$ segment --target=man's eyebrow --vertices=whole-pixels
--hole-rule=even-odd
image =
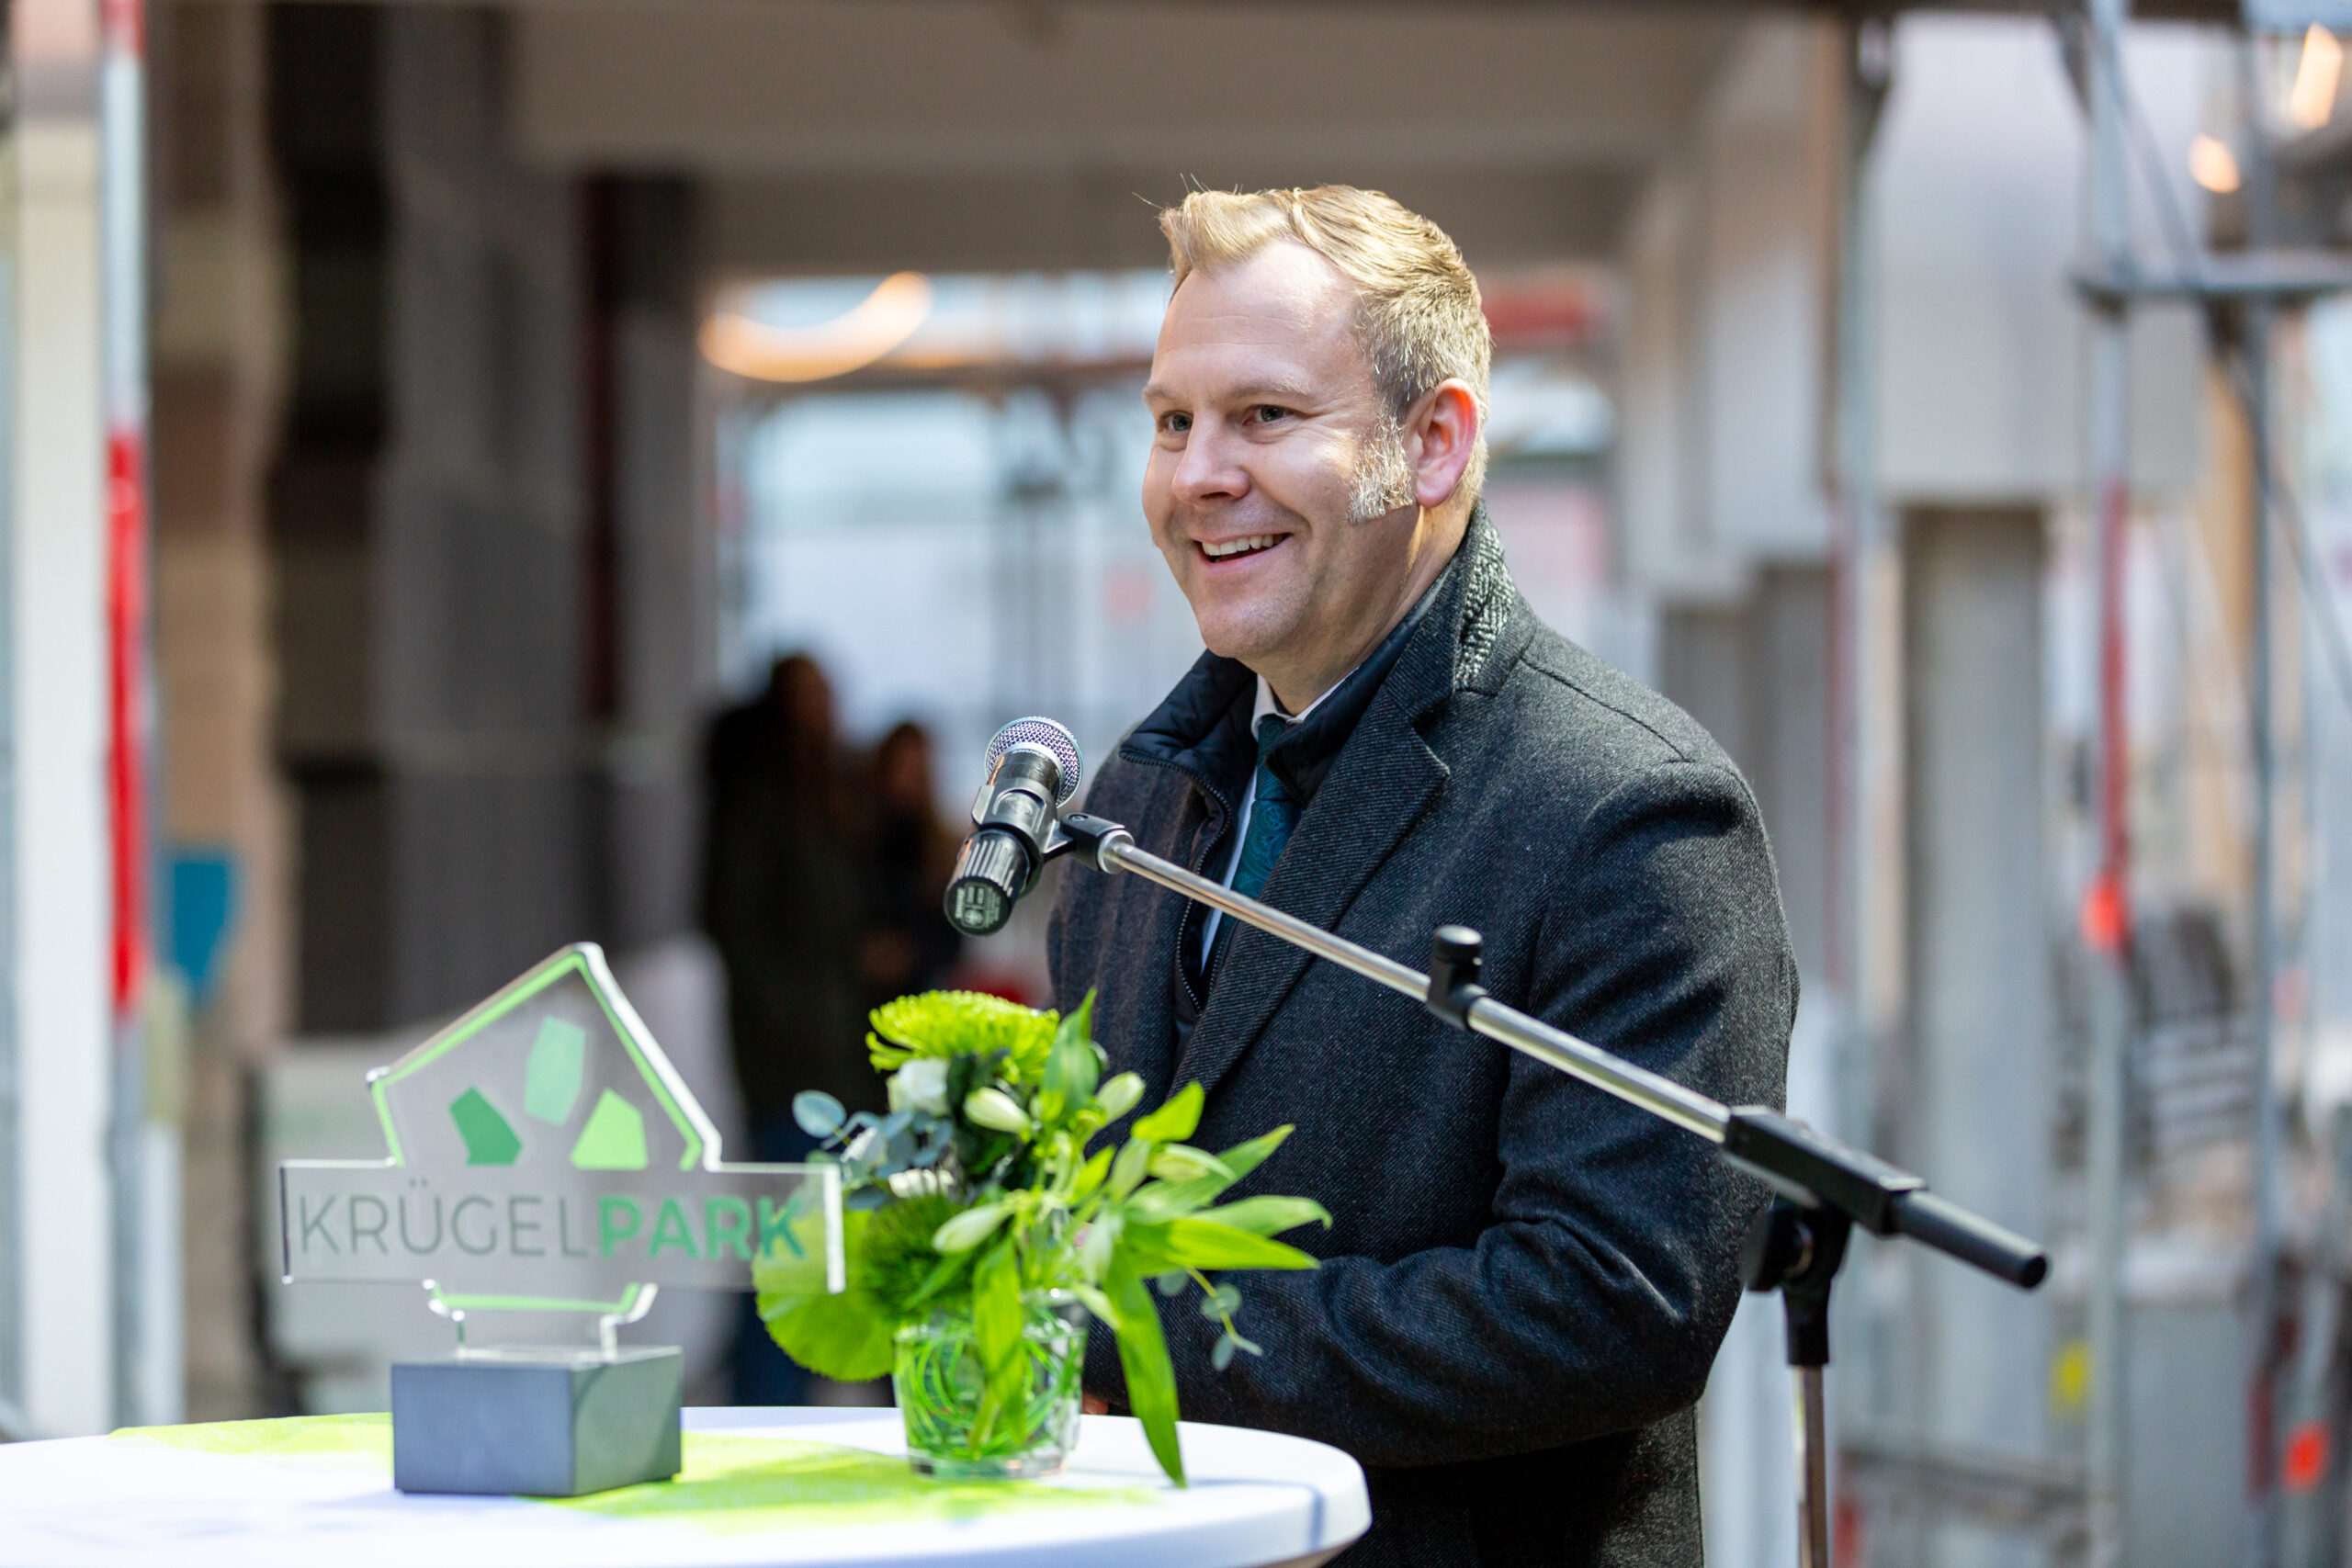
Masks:
[[[1234,402],[1277,401],[1307,401],[1313,399],[1313,389],[1303,382],[1285,378],[1276,378],[1225,389],[1220,395],[1222,400]],[[1145,401],[1181,401],[1173,389],[1161,383],[1150,382],[1143,389],[1142,397]]]

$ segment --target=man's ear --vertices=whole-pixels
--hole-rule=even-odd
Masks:
[[[1418,400],[1406,416],[1404,436],[1412,472],[1415,500],[1424,508],[1436,508],[1454,494],[1470,461],[1481,431],[1481,415],[1476,398],[1465,382],[1450,378]]]

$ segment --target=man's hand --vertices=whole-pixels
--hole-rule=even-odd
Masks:
[[[1081,1411],[1083,1415],[1102,1416],[1110,1414],[1110,1408],[1106,1400],[1101,1396],[1091,1393],[1084,1393],[1081,1399]]]

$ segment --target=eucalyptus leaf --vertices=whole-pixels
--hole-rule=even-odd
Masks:
[[[795,1096],[792,1106],[795,1122],[810,1136],[820,1140],[829,1138],[841,1130],[846,1118],[846,1110],[837,1098],[821,1090],[803,1090]]]
[[[1204,1316],[1213,1319],[1219,1319],[1229,1316],[1239,1309],[1241,1303],[1240,1293],[1237,1288],[1227,1283],[1219,1283],[1204,1295],[1198,1308]]]
[[[1236,1350],[1236,1340],[1228,1335],[1221,1335],[1213,1347],[1210,1358],[1213,1370],[1221,1372],[1226,1371],[1231,1363]]]
[[[1138,1119],[1132,1129],[1133,1136],[1157,1143],[1178,1143],[1192,1136],[1199,1124],[1204,1096],[1203,1086],[1195,1082],[1187,1085],[1153,1111]]]
[[[1155,1289],[1162,1298],[1172,1298],[1180,1294],[1190,1281],[1190,1276],[1182,1269],[1170,1269],[1158,1274],[1152,1281]]]

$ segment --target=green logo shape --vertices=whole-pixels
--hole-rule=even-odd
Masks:
[[[530,1118],[559,1126],[570,1118],[582,1090],[587,1036],[582,1028],[552,1016],[543,1020],[528,1056],[526,1070],[525,1111]]]
[[[469,1089],[449,1106],[450,1114],[468,1150],[468,1166],[513,1166],[521,1151],[522,1142],[510,1124],[478,1087]],[[642,1163],[642,1133],[639,1129],[640,1167]]]
[[[639,1111],[609,1089],[604,1090],[572,1150],[570,1163],[581,1169],[644,1169],[650,1164],[643,1120]]]

